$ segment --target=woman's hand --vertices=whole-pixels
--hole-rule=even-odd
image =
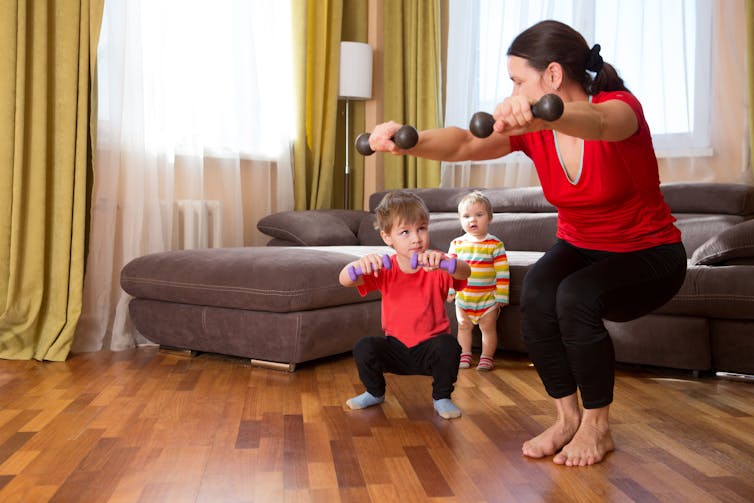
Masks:
[[[493,126],[493,131],[510,135],[515,135],[542,129],[544,121],[535,117],[532,112],[531,107],[532,104],[527,97],[520,95],[508,96],[504,101],[498,104],[493,115],[495,122]]]
[[[393,137],[398,129],[400,129],[403,125],[393,121],[388,122],[377,125],[371,133],[369,139],[369,146],[376,152],[388,152],[397,155],[402,155],[406,154],[406,151],[397,146],[393,141]]]

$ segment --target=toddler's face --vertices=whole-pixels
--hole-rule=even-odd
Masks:
[[[480,202],[476,202],[467,204],[460,209],[459,214],[461,224],[464,231],[469,234],[478,239],[482,239],[487,235],[489,226],[490,219],[484,204]]]

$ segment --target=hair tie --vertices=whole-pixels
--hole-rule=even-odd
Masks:
[[[601,47],[599,44],[595,44],[591,49],[588,56],[586,63],[586,70],[596,73],[600,72],[602,68],[604,63],[603,59],[600,55],[600,51]]]

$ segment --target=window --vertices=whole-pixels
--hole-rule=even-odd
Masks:
[[[583,34],[590,46],[598,42],[601,46],[603,59],[615,67],[629,88],[640,100],[652,132],[657,155],[661,157],[707,155],[711,153],[708,128],[709,118],[710,76],[711,0],[476,0],[472,1],[450,0],[450,7],[446,125],[466,127],[472,114],[479,110],[492,111],[497,103],[510,94],[512,87],[507,72],[505,54],[514,37],[529,26],[543,19],[555,19],[567,23]]]
[[[121,137],[142,140],[149,150],[172,155],[173,150],[221,153],[229,151],[256,158],[274,158],[287,149],[295,133],[290,3],[259,0],[218,0],[211,2],[175,0],[108,0],[105,5],[98,55],[99,67],[99,118],[101,122],[118,121],[124,132]]]

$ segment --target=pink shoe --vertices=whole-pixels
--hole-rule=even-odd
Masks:
[[[491,371],[494,367],[494,363],[493,358],[485,356],[481,356],[478,364],[476,369],[479,371]]]
[[[460,359],[459,369],[466,369],[470,368],[472,360],[472,354],[470,353],[462,353]]]

